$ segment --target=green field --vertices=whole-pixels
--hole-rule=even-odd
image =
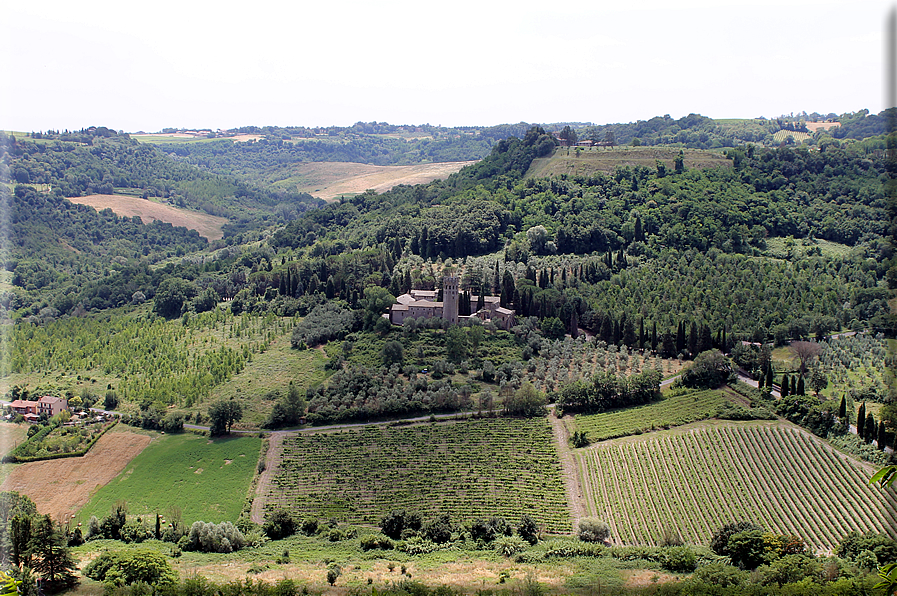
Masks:
[[[217,523],[221,521],[237,522],[251,480],[256,471],[261,443],[259,437],[234,437],[213,440],[186,432],[185,434],[157,436],[149,446],[129,464],[117,478],[97,491],[81,512],[81,518],[88,519],[92,514],[100,518],[107,516],[116,502],[125,501],[131,514],[167,513],[174,504],[182,509],[184,522],[188,524],[199,520]]]
[[[894,500],[897,490],[883,491],[868,484],[869,470],[807,433],[784,423],[725,423],[715,427],[657,433],[649,437],[608,443],[576,452],[588,511],[610,523],[616,544],[659,545],[665,530],[677,531],[688,544],[707,544],[714,530],[727,523],[746,519],[779,534],[797,534],[816,550],[832,550],[850,530],[881,532],[897,536],[897,507]]]
[[[487,418],[399,427],[374,426],[336,432],[301,433],[284,439],[282,463],[276,473],[268,503],[269,510],[277,503],[288,507],[301,516],[332,518],[351,523],[376,525],[389,510],[402,508],[419,511],[425,519],[437,513],[448,513],[455,522],[468,522],[477,517],[500,515],[516,524],[523,512],[531,515],[549,532],[570,532],[570,521],[559,460],[548,421],[544,418],[528,419]]]
[[[582,415],[575,415],[572,430],[584,431],[591,442],[594,442],[677,426],[714,417],[723,404],[733,401],[724,392],[717,390],[705,390],[677,393],[659,401],[639,406],[614,410],[598,414]]]

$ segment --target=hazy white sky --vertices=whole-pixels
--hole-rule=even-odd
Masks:
[[[694,112],[715,118],[773,116],[802,110],[840,113],[867,108],[876,113],[883,108],[884,20],[893,3],[880,0],[640,1],[568,0],[541,2],[479,0],[290,2],[107,1],[0,0],[0,128],[24,131],[102,126],[129,131],[157,131],[164,127],[228,128],[246,125],[343,125],[372,120],[401,124],[484,125],[512,122],[626,122],[666,114],[678,117]]]

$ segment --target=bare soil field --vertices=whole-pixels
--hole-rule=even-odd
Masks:
[[[822,129],[825,130],[832,129],[840,127],[840,122],[806,122],[806,126],[810,133],[814,133],[818,130]]]
[[[202,236],[210,240],[216,240],[223,237],[222,226],[229,221],[225,218],[214,216],[200,212],[186,210],[140,198],[122,195],[111,195],[100,194],[69,198],[71,202],[87,205],[99,211],[108,208],[120,216],[134,217],[138,215],[145,224],[157,220],[165,222],[195,230]]]
[[[596,147],[583,149],[577,157],[575,148],[560,147],[556,150],[553,156],[534,160],[526,176],[532,178],[554,176],[563,174],[588,176],[597,173],[611,173],[619,166],[643,166],[655,170],[657,160],[664,163],[671,172],[674,167],[674,162],[679,152],[679,148],[649,147],[620,147],[611,149]],[[684,154],[684,164],[686,168],[710,168],[719,166],[730,167],[732,163],[722,154],[709,151],[685,149]]]
[[[427,183],[437,179],[443,179],[462,168],[476,162],[470,161],[462,162],[445,162],[404,166],[378,166],[358,163],[336,162],[318,162],[298,164],[291,179],[296,181],[296,187],[299,192],[305,192],[326,200],[336,200],[340,195],[361,193],[368,189],[383,192],[402,184],[413,185]]]
[[[118,432],[114,429],[98,440],[96,444],[85,456],[21,464],[15,466],[0,487],[0,491],[16,491],[30,497],[36,503],[39,513],[51,515],[52,519],[60,519],[64,516],[72,515],[87,503],[95,489],[111,481],[123,470],[126,465],[150,443],[152,437],[128,432]]]

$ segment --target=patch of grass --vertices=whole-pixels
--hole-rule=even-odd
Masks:
[[[323,367],[327,357],[319,350],[296,351],[290,347],[290,334],[285,334],[274,340],[265,352],[256,354],[243,370],[228,381],[212,390],[208,403],[223,399],[236,398],[241,399],[244,406],[243,420],[239,423],[239,428],[258,427],[266,420],[277,400],[264,398],[277,391],[285,395],[291,380],[303,394],[308,387],[320,382],[327,377]]]
[[[789,260],[799,259],[815,255],[830,258],[845,258],[856,248],[850,246],[822,239],[804,239],[789,237],[774,237],[766,239],[766,247],[763,252],[767,256],[775,258]]]
[[[144,451],[133,460],[117,478],[96,492],[80,513],[85,520],[94,515],[100,518],[108,515],[115,503],[124,499],[131,514],[165,513],[173,504],[182,508],[184,522],[188,524],[199,520],[211,522],[236,521],[240,513],[249,484],[256,470],[261,441],[259,437],[234,437],[211,440],[206,437],[188,434],[158,436]]]
[[[11,451],[20,443],[25,442],[28,426],[30,425],[24,424],[4,423],[0,425],[0,456],[8,454]]]

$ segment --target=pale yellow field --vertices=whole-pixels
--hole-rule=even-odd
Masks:
[[[413,185],[427,183],[437,179],[443,179],[465,166],[476,162],[467,161],[463,162],[446,162],[400,166],[380,166],[356,163],[340,162],[317,162],[297,164],[292,179],[296,181],[296,187],[299,192],[305,192],[326,200],[333,200],[344,194],[359,194],[370,188],[381,193],[401,184]]]
[[[200,212],[186,210],[140,198],[121,195],[91,195],[83,197],[73,197],[69,199],[71,202],[87,205],[99,211],[108,208],[120,216],[134,217],[138,215],[145,224],[157,220],[170,223],[175,226],[183,226],[197,231],[202,236],[210,240],[216,240],[223,237],[222,225],[229,221],[225,218],[214,216]]]

